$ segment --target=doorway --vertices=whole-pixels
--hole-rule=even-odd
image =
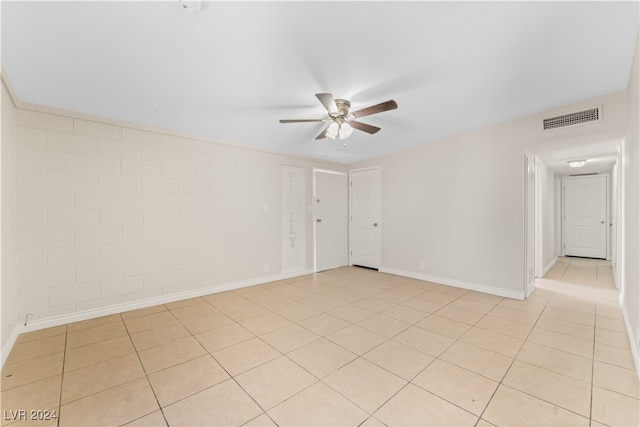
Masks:
[[[319,272],[348,265],[348,195],[347,176],[346,172],[341,172],[328,170],[314,169],[313,194],[313,226],[315,247],[314,248],[314,271]]]
[[[570,256],[607,259],[608,219],[609,204],[608,185],[608,175],[594,175],[592,176],[568,177],[563,178],[563,247],[565,256]]]
[[[365,169],[350,171],[350,264],[375,269],[380,269],[381,247],[381,192],[380,167],[374,167]]]

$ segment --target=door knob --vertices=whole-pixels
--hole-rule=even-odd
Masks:
[[[373,223],[374,228],[375,227],[379,226],[378,225],[377,221],[376,223]]]
[[[322,219],[318,218],[319,219],[316,219],[317,224],[318,223],[322,222]]]
[[[599,222],[602,224],[603,224],[606,222],[604,221]]]

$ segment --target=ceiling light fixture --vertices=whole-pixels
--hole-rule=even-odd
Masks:
[[[571,168],[577,168],[582,167],[586,164],[587,160],[572,160],[567,162]]]

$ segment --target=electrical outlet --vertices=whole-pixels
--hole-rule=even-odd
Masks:
[[[268,212],[269,210],[269,204],[267,203],[266,202],[263,206],[263,208],[264,212]]]
[[[419,265],[420,270],[424,270],[426,269],[426,265],[424,261],[423,261],[421,262],[420,263],[420,267]]]
[[[270,265],[268,264],[264,264],[264,272],[269,272],[270,270]]]

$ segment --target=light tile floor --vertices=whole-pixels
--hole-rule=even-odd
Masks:
[[[20,336],[2,372],[2,425],[34,425],[19,418],[58,416],[35,424],[69,426],[117,425],[140,426],[382,426],[386,425],[435,426],[534,426],[640,425],[638,381],[609,264],[602,261],[561,258],[526,301],[518,301],[381,273],[367,269],[347,267],[308,276],[231,291],[28,333]]]

